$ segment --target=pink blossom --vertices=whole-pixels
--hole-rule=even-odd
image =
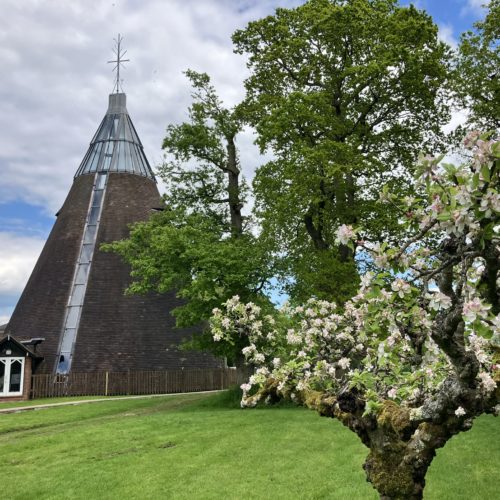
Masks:
[[[343,224],[338,229],[336,233],[336,242],[345,245],[351,240],[355,238],[356,233],[352,226]]]
[[[486,217],[490,217],[493,212],[500,212],[500,195],[492,190],[488,190],[488,191],[483,197],[479,209],[480,211],[484,212]]]
[[[493,141],[485,141],[478,139],[476,143],[476,149],[474,153],[474,157],[476,161],[476,166],[479,167],[485,163],[492,154],[492,149]],[[482,174],[480,174],[480,175],[482,179]]]
[[[466,136],[463,141],[463,145],[468,149],[472,149],[472,148],[478,139],[481,134],[481,132],[477,130],[473,130],[475,131],[470,131]]]
[[[465,303],[463,307],[463,316],[465,320],[471,322],[475,321],[477,317],[484,318],[491,306],[483,305],[481,301],[477,296],[474,299]]]
[[[400,298],[404,298],[404,295],[410,293],[411,289],[410,285],[404,280],[400,278],[398,278],[392,282],[391,287],[393,291],[397,293]]]
[[[437,194],[434,198],[433,202],[430,206],[431,211],[436,215],[440,213],[443,210],[444,206],[442,203],[440,198]]]

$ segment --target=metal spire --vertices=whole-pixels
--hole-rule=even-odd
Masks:
[[[116,56],[116,60],[109,61],[107,62],[116,64],[112,71],[116,71],[116,81],[112,91],[116,89],[116,93],[120,92],[121,83],[120,76],[120,65],[131,60],[127,59],[123,59],[123,58],[127,52],[126,49],[123,53],[121,50],[121,43],[123,39],[119,33],[118,38],[114,39],[115,43],[115,46],[113,50]],[[123,92],[123,86],[122,89]]]

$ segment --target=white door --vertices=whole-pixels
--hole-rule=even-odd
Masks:
[[[0,396],[11,396],[22,395],[24,378],[24,358],[0,358]]]

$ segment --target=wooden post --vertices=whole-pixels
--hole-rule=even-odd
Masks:
[[[105,396],[108,396],[109,378],[109,373],[110,372],[106,371],[105,376]]]

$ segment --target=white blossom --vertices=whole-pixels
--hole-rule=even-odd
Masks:
[[[362,291],[370,286],[374,276],[374,273],[370,272],[366,272],[361,278],[360,288],[361,287]]]
[[[397,293],[400,298],[404,298],[404,295],[410,293],[411,289],[410,285],[404,280],[400,278],[398,278],[392,282],[391,287],[393,291]]]
[[[399,244],[363,242],[363,247],[371,252],[377,271],[361,277],[361,286],[356,295],[337,309],[335,304],[311,298],[302,306],[293,308],[288,305],[275,314],[282,314],[283,322],[266,315],[254,304],[242,304],[236,296],[225,303],[223,310],[215,309],[211,323],[214,340],[230,340],[233,335],[239,339],[248,336],[248,345],[243,349],[246,359],[259,366],[242,389],[250,406],[259,399],[249,395],[250,389],[261,390],[271,378],[281,396],[299,398],[297,391],[312,387],[333,393],[355,387],[368,404],[367,410],[374,413],[384,400],[391,399],[409,409],[411,419],[433,418],[430,400],[444,388],[443,381],[458,377],[450,360],[432,337],[441,331],[443,322],[456,314],[452,306],[463,302],[461,330],[455,330],[463,336],[465,350],[474,354],[480,365],[475,396],[480,404],[488,402],[497,385],[492,375],[500,368],[494,358],[495,349],[500,346],[500,316],[493,317],[490,305],[477,296],[477,289],[488,264],[482,257],[458,260],[479,250],[477,236],[486,218],[494,216],[500,204],[495,184],[488,182],[483,165],[491,166],[492,143],[474,133],[467,139],[474,150],[475,164],[462,167],[440,168],[438,158],[424,158],[424,175],[428,179],[417,199],[406,200],[411,213],[400,220],[412,237],[423,228],[433,245],[427,248],[425,239],[413,239],[396,263],[395,258],[408,240]],[[457,270],[453,277],[454,299],[435,288],[434,281],[429,281],[430,291],[423,297],[417,295],[425,279],[440,281],[442,265],[450,247],[439,243],[451,238],[461,245],[455,251]],[[468,417],[459,395],[450,393],[445,410],[459,417]],[[351,226],[343,225],[337,229],[337,243],[348,244],[357,234]],[[391,201],[402,203],[397,195],[391,195]],[[492,234],[500,234],[500,224],[496,225]],[[457,281],[463,277],[463,285],[457,286]]]
[[[336,242],[345,245],[356,236],[356,233],[352,226],[343,224],[337,229],[336,236]]]
[[[289,329],[286,336],[288,344],[295,345],[299,344],[303,341],[302,340],[301,336],[296,333],[294,329]]]
[[[492,377],[491,377],[489,373],[485,372],[479,372],[478,377],[481,381],[481,385],[486,393],[490,393],[496,389],[496,384]]]
[[[351,360],[349,358],[343,357],[337,363],[340,368],[345,369],[349,368]]]
[[[316,316],[316,312],[311,308],[307,308],[305,311],[305,315],[312,318]]]
[[[250,344],[250,345],[243,348],[242,351],[243,355],[247,357],[252,355],[255,351],[256,353],[256,347],[254,344]]]
[[[253,356],[253,360],[257,363],[263,363],[265,361],[265,357],[264,354],[260,353],[257,353]]]
[[[447,309],[451,307],[452,303],[451,298],[445,294],[441,292],[437,291],[438,292],[434,292],[426,294],[426,298],[429,299],[429,307],[434,310],[438,310]]]
[[[296,385],[296,389],[299,391],[301,391],[305,389],[306,387],[306,385],[304,381],[303,380],[299,380]]]

